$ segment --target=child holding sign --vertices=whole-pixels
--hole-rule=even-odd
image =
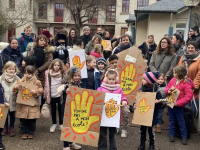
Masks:
[[[194,85],[194,84],[191,79],[185,77],[187,74],[187,70],[182,66],[178,66],[174,68],[173,71],[174,78],[171,79],[171,80],[165,89],[165,93],[169,95],[170,95],[174,92],[175,94],[179,89],[180,93],[177,100],[173,102],[175,107],[173,109],[169,107],[168,106],[169,122],[169,135],[170,133],[169,140],[171,142],[175,142],[174,135],[175,137],[175,121],[176,117],[179,125],[180,133],[181,131],[182,143],[183,145],[187,145],[187,131],[184,118],[184,114],[183,111],[186,104],[192,100]],[[171,92],[171,87],[173,86],[176,88],[172,91]]]
[[[121,101],[123,106],[126,106],[128,102],[128,100],[125,96],[122,89],[121,89],[119,84],[117,84],[119,81],[119,76],[117,71],[113,69],[107,69],[109,70],[105,73],[105,77],[102,84],[101,83],[101,87],[98,88],[97,91],[101,91],[103,92],[110,93],[121,94]],[[99,139],[98,148],[99,150],[103,150],[107,149],[107,127],[100,127],[100,135]],[[110,145],[110,149],[117,149],[116,142],[116,137],[117,129],[114,127],[108,127],[109,129],[109,135]]]

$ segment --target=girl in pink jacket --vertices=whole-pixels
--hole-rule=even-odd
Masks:
[[[180,92],[180,93],[176,102],[174,102],[174,108],[168,107],[169,121],[169,141],[171,142],[175,142],[174,135],[175,137],[175,121],[176,117],[179,125],[180,133],[181,131],[182,143],[183,145],[187,145],[187,131],[184,118],[184,113],[183,113],[185,105],[192,100],[193,95],[194,83],[189,78],[185,78],[185,77],[187,74],[187,70],[182,66],[178,66],[174,68],[173,71],[174,78],[171,79],[171,80],[165,89],[165,93],[171,96],[172,92],[176,93],[178,89]],[[173,86],[175,87],[175,91],[174,88],[172,91],[171,87]]]
[[[101,91],[103,92],[110,93],[121,94],[121,102],[123,106],[126,106],[128,102],[128,100],[125,96],[122,89],[121,89],[119,84],[115,84],[119,82],[119,77],[117,71],[113,69],[107,69],[109,70],[105,73],[105,77],[101,85],[102,86],[98,88],[97,91]],[[110,149],[117,149],[116,143],[116,139],[117,129],[115,127],[100,127],[100,134],[98,146],[98,149],[107,149],[107,128],[109,129],[109,135],[110,145]]]
[[[91,55],[95,57],[97,59],[101,58],[102,56],[103,58],[103,52],[102,45],[100,44],[96,44],[94,47],[94,51],[91,51],[90,54]]]

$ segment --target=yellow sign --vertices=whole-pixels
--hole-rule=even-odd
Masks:
[[[117,106],[113,105],[118,103],[112,99],[108,101],[105,103],[109,103],[110,104],[106,104],[105,108],[106,116],[109,118],[113,117],[118,111],[119,110],[119,106],[115,107]]]
[[[139,106],[139,112],[140,114],[144,114],[151,108],[150,104],[149,106],[146,106],[146,102],[147,104],[146,99],[147,98],[144,98],[140,101]]]
[[[73,66],[74,66],[80,69],[80,71],[83,67],[85,63],[85,62],[84,60],[81,64],[80,57],[76,55],[75,55],[73,59],[72,58]]]

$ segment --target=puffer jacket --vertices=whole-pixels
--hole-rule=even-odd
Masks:
[[[188,78],[186,80],[188,81],[185,81],[185,84],[183,78],[177,86],[176,83],[176,78],[172,78],[169,83],[165,89],[165,93],[168,95],[169,95],[168,92],[171,88],[173,86],[177,88],[180,92],[179,96],[178,97],[176,103],[177,101],[177,106],[180,107],[185,107],[186,104],[192,100],[193,94],[193,90],[195,86],[192,80]]]
[[[94,51],[91,51],[90,54],[91,55],[98,59],[102,57],[99,53],[95,53]]]
[[[31,34],[31,36],[26,36],[24,32],[20,34],[22,35],[21,37],[18,38],[18,44],[20,48],[22,53],[26,51],[26,49],[27,45],[31,42],[33,42],[33,38]],[[24,40],[23,44],[21,40],[22,37],[23,36],[24,39]]]

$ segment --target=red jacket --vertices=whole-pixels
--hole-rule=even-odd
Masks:
[[[165,93],[168,94],[168,90],[173,86],[177,88],[180,92],[180,93],[177,100],[177,106],[180,107],[185,107],[186,104],[192,100],[193,94],[193,90],[195,86],[192,80],[188,78],[186,79],[191,81],[186,81],[184,84],[184,80],[181,80],[179,84],[177,86],[176,83],[176,79],[174,78],[172,78],[169,83],[165,89]]]
[[[91,55],[98,59],[102,57],[99,53],[95,53],[94,51],[91,51],[90,54]]]

